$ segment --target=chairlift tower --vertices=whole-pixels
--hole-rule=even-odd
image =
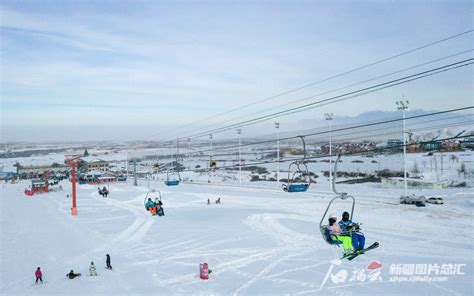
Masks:
[[[212,182],[211,181],[212,171],[213,153],[213,134],[209,134],[210,144],[210,153],[209,170],[209,174],[208,183]]]
[[[213,143],[213,134],[209,134],[210,142],[211,157],[212,158]]]
[[[274,123],[275,127],[277,130],[277,187],[280,188],[280,180],[279,176],[280,168],[280,131],[279,133],[280,127],[280,122],[278,121]]]
[[[239,128],[240,129],[237,129],[239,144],[239,184],[241,187],[242,183],[241,168],[241,134],[242,130]]]
[[[334,115],[333,113],[325,113],[325,118],[328,122],[329,126],[329,177],[330,189],[333,190],[332,173],[332,125],[331,125]]]
[[[403,136],[403,154],[404,174],[404,195],[407,196],[407,180],[406,159],[406,146],[405,125],[405,113],[409,108],[408,109],[409,102],[408,100],[402,101],[404,100],[399,100],[401,101],[396,101],[397,109],[401,111],[402,111],[402,116]]]
[[[133,158],[133,168],[134,172],[133,170],[134,178],[134,186],[138,186],[137,181],[136,163],[136,158]]]
[[[76,196],[76,169],[77,165],[80,161],[80,159],[82,155],[78,154],[68,154],[66,155],[65,156],[66,160],[65,161],[66,164],[72,167],[71,173],[72,191],[72,202],[71,215],[73,216],[77,216],[78,212],[77,213]]]

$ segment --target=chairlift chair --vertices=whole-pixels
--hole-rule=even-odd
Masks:
[[[165,185],[170,186],[178,186],[181,180],[181,178],[179,172],[173,171],[167,171],[167,176],[166,178]]]
[[[161,202],[162,197],[161,194],[162,193],[158,190],[154,189],[150,189],[147,193],[144,200],[144,205],[146,209],[146,204],[149,198],[151,198],[153,202],[157,197]]]
[[[327,225],[323,224],[325,220],[327,214],[332,204],[336,199],[341,199],[343,202],[347,199],[352,199],[352,207],[350,216],[353,220],[353,214],[355,206],[355,197],[351,196],[346,193],[339,193],[336,189],[336,184],[337,168],[341,155],[339,154],[335,163],[333,175],[332,186],[333,190],[336,195],[329,203],[321,219],[319,227],[323,238],[325,242],[331,245],[339,245],[343,242],[339,240],[332,240],[328,230]]]
[[[302,136],[297,136],[302,139],[303,145],[303,150],[304,154],[303,159],[294,161],[290,163],[288,170],[288,174],[287,183],[282,185],[282,189],[287,192],[293,193],[294,192],[306,192],[310,186],[311,182],[311,179],[308,168],[306,164],[306,151],[304,137]]]

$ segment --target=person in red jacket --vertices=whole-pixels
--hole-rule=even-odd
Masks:
[[[35,285],[36,283],[37,285],[38,281],[39,279],[41,283],[43,283],[42,278],[42,273],[40,269],[40,267],[38,267],[35,273],[36,279]]]

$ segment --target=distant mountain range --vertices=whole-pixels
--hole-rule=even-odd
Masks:
[[[428,111],[420,109],[406,111],[406,130],[413,133],[414,139],[423,141],[431,139],[439,135],[442,138],[452,137],[464,130],[463,135],[474,135],[474,127],[473,123],[474,115],[472,112],[455,112],[424,116],[440,111]],[[394,137],[401,137],[402,121],[397,119],[401,119],[402,115],[400,111],[368,111],[355,116],[346,116],[334,117],[332,124],[333,136],[337,136],[338,133],[350,134],[352,132],[355,137],[357,135],[363,137],[365,133],[369,139],[382,140],[393,137],[393,132],[400,128],[400,134]],[[319,134],[324,138],[328,138],[328,122],[323,119],[301,119],[296,124],[295,129],[298,132],[289,132],[281,133],[280,138],[294,136],[298,134],[310,134],[314,133]],[[336,131],[350,127],[362,126],[367,124],[368,126],[355,129],[349,129],[345,131]],[[393,122],[376,125],[369,124],[391,120],[398,120]],[[417,118],[410,118],[416,116],[422,116]],[[383,134],[385,129],[388,134]],[[375,133],[374,130],[381,130]]]

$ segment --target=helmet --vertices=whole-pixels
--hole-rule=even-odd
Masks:
[[[337,215],[334,213],[333,213],[329,215],[329,219],[336,219],[337,221]]]

